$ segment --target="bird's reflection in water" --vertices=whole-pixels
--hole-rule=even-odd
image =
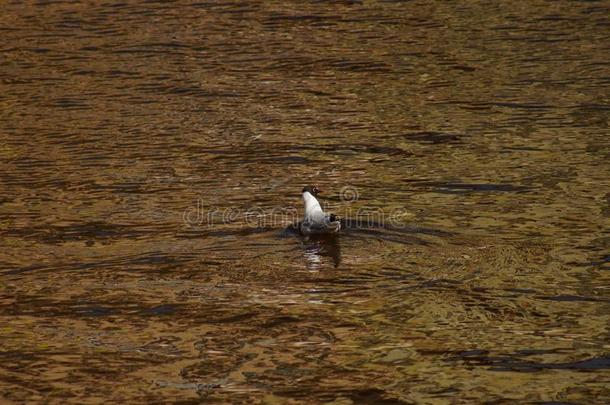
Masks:
[[[324,257],[328,257],[332,260],[335,267],[338,267],[341,261],[341,253],[338,235],[313,235],[303,238],[304,254],[307,261],[307,267],[312,270],[317,270],[322,266]]]

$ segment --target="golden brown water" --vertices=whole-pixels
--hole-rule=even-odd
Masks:
[[[0,301],[0,397],[7,401],[63,403],[213,401],[223,402],[392,403],[607,403],[610,399],[610,44],[609,3],[604,1],[512,2],[339,1],[335,2],[4,2],[0,3]],[[324,188],[323,201],[346,220],[373,211],[373,226],[353,223],[335,239],[305,240],[284,229],[302,209],[300,189],[311,182]]]

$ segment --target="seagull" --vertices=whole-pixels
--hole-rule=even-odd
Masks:
[[[305,213],[304,218],[299,227],[300,231],[303,235],[326,234],[331,234],[336,233],[341,229],[341,224],[336,215],[325,213],[322,209],[316,197],[321,192],[316,186],[307,186],[302,189],[302,195],[305,206]]]

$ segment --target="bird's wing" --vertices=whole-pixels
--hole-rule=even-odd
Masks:
[[[325,213],[325,219],[329,222],[334,222],[339,220],[339,219],[336,215],[331,213],[327,213],[326,215]]]

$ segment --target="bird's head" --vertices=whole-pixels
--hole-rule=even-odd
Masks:
[[[302,189],[302,193],[308,192],[314,196],[316,196],[321,192],[319,188],[315,186],[306,186]]]

